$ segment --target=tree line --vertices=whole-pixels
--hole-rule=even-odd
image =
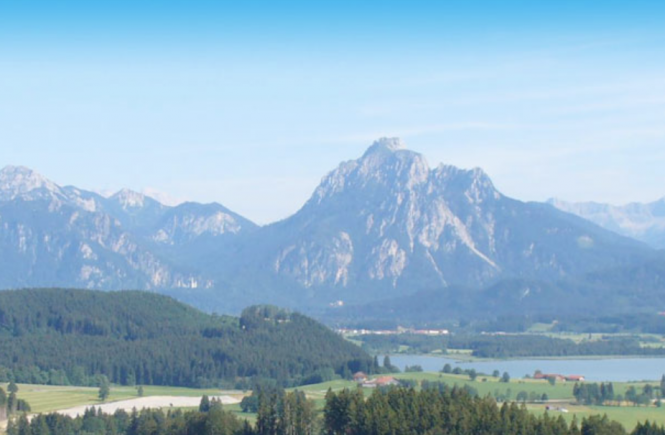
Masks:
[[[317,413],[313,401],[307,399],[302,392],[260,392],[256,420],[253,424],[224,409],[222,403],[204,397],[197,411],[171,410],[147,410],[127,412],[119,410],[110,416],[92,408],[76,418],[55,414],[39,415],[29,420],[24,415],[9,421],[7,435],[386,435],[437,434],[479,435],[629,435],[624,426],[603,416],[593,416],[567,423],[561,415],[554,417],[546,413],[537,416],[515,402],[499,404],[490,397],[480,397],[460,388],[437,385],[417,391],[412,388],[377,389],[367,398],[361,390],[327,391],[323,413]],[[665,435],[665,428],[649,422],[639,423],[632,431],[630,435]]]
[[[220,402],[204,396],[197,411],[168,410],[133,410],[130,414],[120,409],[110,416],[94,408],[87,409],[83,415],[74,418],[54,413],[36,416],[30,420],[24,414],[8,422],[7,435],[337,435],[427,434],[488,435],[628,435],[622,425],[603,416],[593,416],[568,423],[561,416],[553,417],[548,414],[536,415],[514,402],[499,404],[490,397],[480,397],[463,388],[449,387],[441,383],[430,383],[419,392],[412,388],[397,388],[377,389],[367,398],[361,390],[327,391],[323,413],[316,412],[315,404],[299,391],[288,392],[278,389],[257,391],[256,421],[253,425],[225,409]],[[665,435],[665,428],[647,421],[636,426],[630,435]]]
[[[471,349],[473,356],[487,358],[525,357],[548,356],[580,356],[603,355],[665,355],[665,348],[641,347],[638,337],[606,337],[601,340],[576,343],[572,340],[551,337],[540,335],[529,335],[525,334],[511,335],[468,334],[441,336],[430,336],[415,334],[381,335],[368,334],[357,337],[363,342],[363,348],[371,353],[396,353],[404,346],[409,346],[409,352],[416,353],[430,353],[437,350],[460,349]]]
[[[609,404],[614,405],[621,405],[623,401],[631,403],[635,406],[639,406],[653,404],[659,408],[661,405],[661,400],[665,395],[665,375],[662,376],[659,386],[655,387],[650,384],[645,384],[640,391],[634,385],[630,385],[626,390],[624,395],[619,394],[615,394],[612,382],[604,383],[576,383],[573,388],[573,394],[578,403],[589,405],[596,405],[601,406]]]

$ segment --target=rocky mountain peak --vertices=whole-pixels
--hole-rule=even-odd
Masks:
[[[110,199],[116,202],[124,209],[128,209],[141,208],[145,205],[147,197],[144,195],[135,191],[126,188],[119,191],[110,197]]]
[[[325,176],[313,196],[313,203],[320,203],[325,199],[344,192],[354,194],[368,189],[373,190],[378,188],[391,190],[410,189],[427,181],[430,171],[428,164],[423,155],[406,149],[401,139],[397,138],[381,138],[373,143],[366,151],[361,158],[343,163],[336,169]]]
[[[665,248],[665,201],[662,199],[647,203],[639,203],[635,202],[624,205],[616,205],[594,202],[569,202],[556,198],[551,198],[546,202],[559,210],[577,215],[611,231],[642,241],[656,248]]]
[[[58,186],[38,173],[28,168],[21,166],[5,166],[0,172],[0,200],[11,200],[22,195],[38,189],[44,189],[50,192],[54,193],[60,190]]]
[[[432,171],[432,180],[439,186],[443,187],[445,192],[456,192],[463,193],[471,200],[479,202],[491,198],[498,199],[502,196],[496,189],[490,177],[480,168],[475,168],[468,170],[458,168],[454,166],[441,164],[436,169]]]
[[[405,145],[401,139],[396,137],[392,138],[383,137],[377,140],[368,148],[363,156],[364,157],[377,154],[393,153],[393,152],[406,149]]]

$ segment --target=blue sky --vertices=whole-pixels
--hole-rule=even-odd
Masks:
[[[593,200],[616,203],[653,200],[665,196],[665,1],[534,1],[360,2],[86,1],[5,1],[0,2],[0,165],[19,164],[31,167],[57,182],[97,190],[156,189],[177,198],[220,203],[262,224],[293,214],[311,194],[322,176],[341,161],[357,157],[379,136],[401,136],[411,149],[424,153],[432,166],[442,163],[486,169],[502,193],[523,200],[543,200],[554,196],[570,200]]]

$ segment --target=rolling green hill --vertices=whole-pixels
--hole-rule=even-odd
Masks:
[[[0,380],[12,379],[18,382],[89,385],[98,383],[102,374],[112,382],[127,385],[137,384],[187,386],[248,385],[252,378],[262,377],[275,379],[285,386],[315,381],[358,370],[371,370],[372,360],[366,353],[313,320],[296,313],[290,313],[271,306],[257,306],[246,309],[239,318],[206,314],[165,296],[137,291],[107,293],[83,290],[42,289],[0,292]]]

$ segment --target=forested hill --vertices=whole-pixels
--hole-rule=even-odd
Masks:
[[[336,374],[345,375],[358,370],[372,371],[372,359],[360,349],[313,320],[297,313],[290,313],[271,306],[257,306],[246,309],[239,318],[206,314],[165,296],[143,292],[104,292],[64,289],[32,289],[0,292],[0,379],[21,382],[63,384],[95,384],[105,376],[112,382],[123,384],[145,384],[191,386],[248,386],[255,378],[273,378],[284,386],[329,378]]]

